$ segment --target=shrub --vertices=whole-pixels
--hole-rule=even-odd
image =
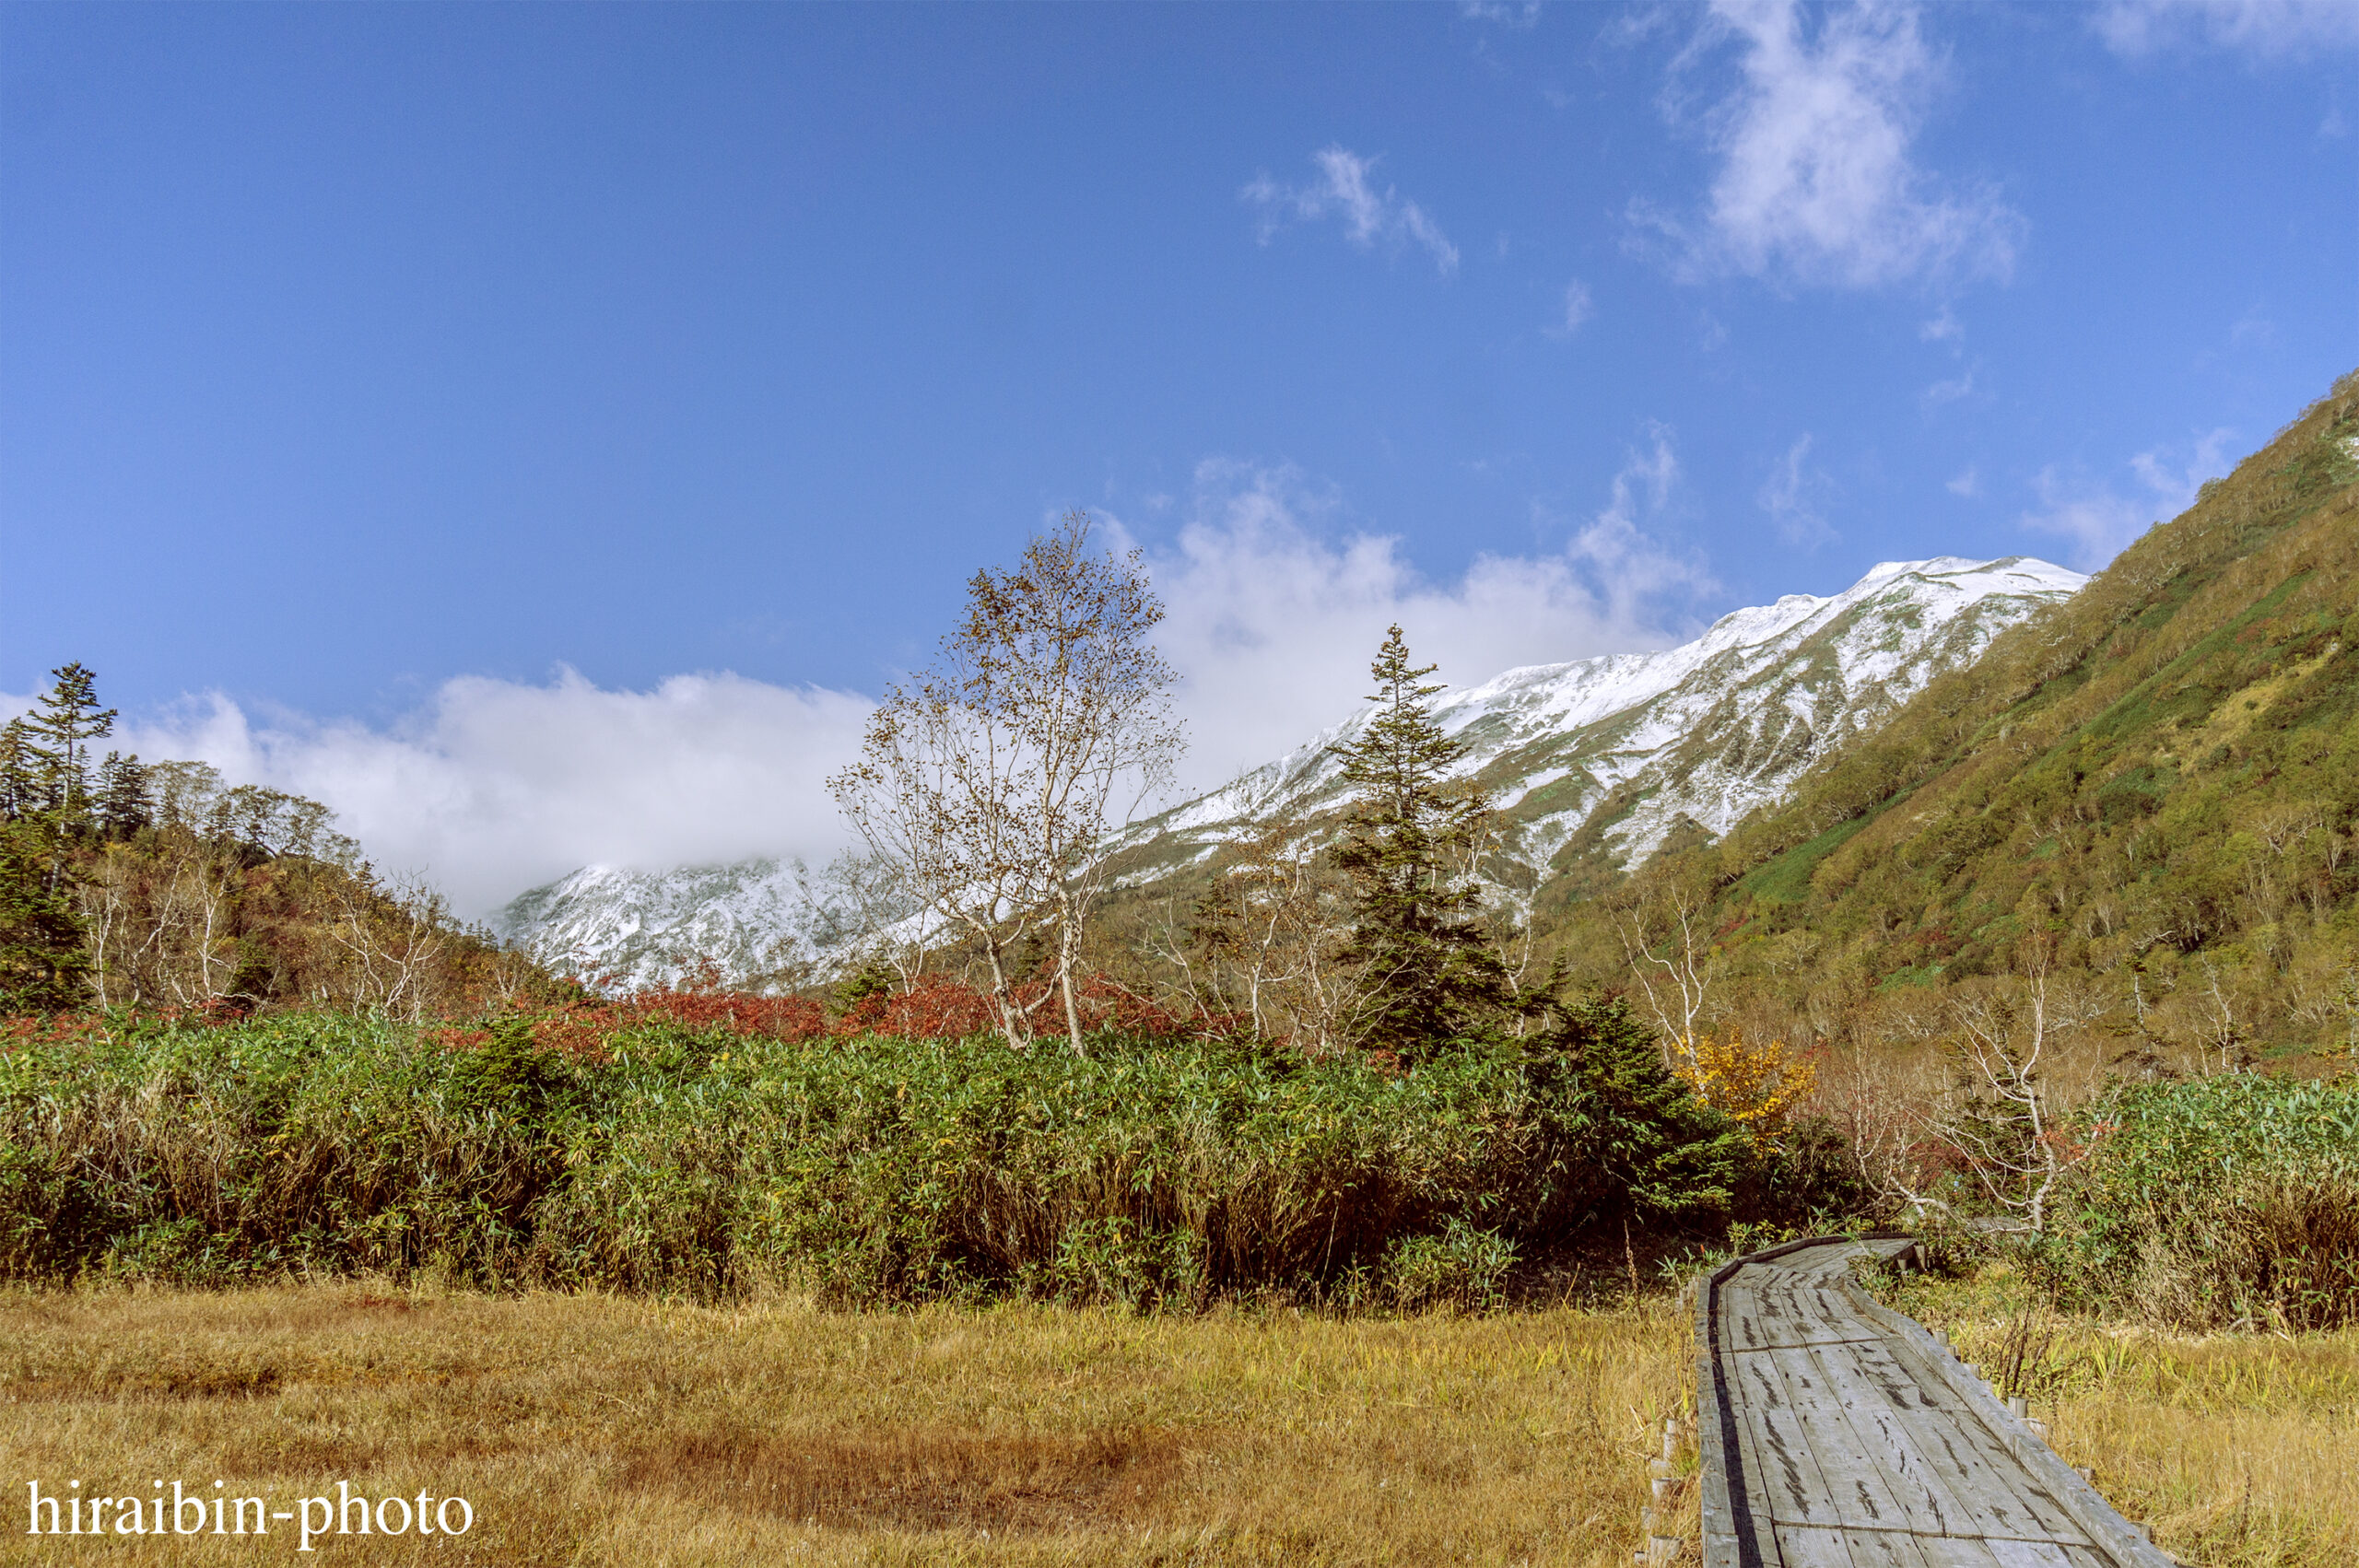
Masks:
[[[1394,1246],[1386,1261],[1385,1278],[1394,1302],[1405,1312],[1443,1305],[1477,1310],[1497,1305],[1502,1298],[1501,1287],[1518,1258],[1514,1243],[1495,1232],[1479,1230],[1454,1217],[1438,1235],[1406,1236]]]
[[[1488,1301],[1516,1252],[1555,1247],[1599,1223],[1685,1221],[1719,1212],[1743,1164],[1744,1137],[1665,1074],[1649,1035],[1614,1002],[1581,1002],[1532,1041],[1458,1041],[1408,1072],[1352,1057],[1318,1059],[1256,1040],[1101,1034],[1089,1053],[1012,1050],[995,1037],[828,1036],[799,1016],[755,1017],[712,1006],[589,1005],[429,1029],[381,1019],[281,1014],[217,1025],[113,1016],[15,1033],[0,1059],[0,1270],[23,1279],[97,1272],[205,1281],[298,1272],[431,1271],[487,1285],[548,1284],[718,1296],[778,1283],[851,1302],[1019,1294],[1154,1305],[1277,1290],[1323,1296],[1387,1270],[1401,1299]]]
[[[2091,1114],[2086,1130],[2098,1140],[2034,1261],[2050,1292],[2068,1302],[2132,1310],[2166,1323],[2196,1328],[2263,1324],[2291,1330],[2359,1324],[2359,1078],[2304,1082],[2240,1073],[2125,1090]]]

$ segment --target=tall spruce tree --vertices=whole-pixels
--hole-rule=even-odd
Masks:
[[[42,811],[56,815],[59,829],[86,826],[91,807],[90,742],[111,733],[117,710],[100,708],[95,691],[95,673],[76,661],[53,671],[53,685],[38,698],[35,711],[26,721],[28,747]]]
[[[111,750],[98,770],[94,812],[97,828],[106,839],[120,841],[130,839],[152,824],[153,813],[147,769],[135,754],[127,757]]]
[[[1414,667],[1396,624],[1372,665],[1379,711],[1357,740],[1341,748],[1344,779],[1356,789],[1334,863],[1352,880],[1354,923],[1345,956],[1360,967],[1367,987],[1362,1036],[1367,1044],[1411,1059],[1498,1017],[1510,1001],[1505,969],[1481,915],[1473,863],[1490,813],[1483,793],[1449,779],[1449,770],[1464,752],[1434,720],[1425,700],[1444,688],[1421,684],[1438,666]]]
[[[11,718],[0,730],[0,822],[17,822],[31,814],[38,808],[29,730],[22,718]]]

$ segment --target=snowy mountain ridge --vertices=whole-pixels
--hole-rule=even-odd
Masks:
[[[1978,562],[1954,557],[1881,564],[1835,596],[1792,595],[1722,616],[1692,641],[1667,649],[1520,668],[1433,698],[1434,718],[1466,748],[1457,771],[1489,791],[1503,831],[1499,895],[1522,905],[1570,851],[1626,867],[1641,861],[1684,825],[1716,836],[1785,791],[1820,756],[1873,730],[1938,674],[1974,661],[1999,633],[2081,588],[2083,576],[2028,556]],[[580,974],[613,974],[626,986],[675,979],[688,954],[712,957],[735,980],[826,972],[848,955],[863,932],[842,890],[794,860],[756,860],[734,865],[640,872],[594,866],[522,895],[495,918],[498,929],[538,958]],[[1337,745],[1358,734],[1375,711],[1370,707],[1219,789],[1135,825],[1122,836],[1127,885],[1152,884],[1201,865],[1231,841],[1281,816],[1314,824],[1344,803]]]

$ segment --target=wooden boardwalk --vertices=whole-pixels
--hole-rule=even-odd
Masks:
[[[1913,1245],[1905,1238],[1860,1241],[1813,1239],[1738,1259],[1699,1282],[1698,1435],[1703,1463],[1703,1545],[1706,1568],[2171,1568],[2175,1560],[2149,1543],[1920,1326],[1872,1301],[1850,1276],[1865,1258],[1895,1258]]]

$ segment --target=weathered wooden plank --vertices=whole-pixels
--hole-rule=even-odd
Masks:
[[[1855,1435],[1819,1362],[1822,1352],[1840,1356],[1848,1347],[1802,1347],[1766,1352],[1766,1360],[1781,1378],[1806,1445],[1817,1465],[1830,1506],[1840,1525],[1875,1529],[1916,1529],[1927,1523],[1913,1516],[1904,1498],[1896,1494]]]
[[[1764,1560],[1769,1563],[1782,1563],[1782,1568],[1867,1568],[1853,1556],[1844,1532],[1837,1528],[1780,1525],[1776,1538],[1779,1556]]]
[[[1993,1544],[1972,1537],[1918,1537],[1918,1544],[1929,1568],[1998,1568],[1998,1560],[1993,1553]]]
[[[2095,1559],[2085,1545],[2078,1548],[2060,1543],[2028,1540],[1989,1540],[1989,1545],[2001,1568],[2079,1568]],[[2072,1555],[2077,1549],[2081,1555]]]
[[[1838,1528],[1844,1521],[1811,1449],[1798,1413],[1792,1408],[1774,1366],[1764,1355],[1738,1356],[1733,1371],[1740,1419],[1751,1433],[1753,1453],[1760,1468],[1747,1490],[1757,1498],[1757,1511],[1774,1522],[1780,1541],[1788,1526]]]
[[[1862,1257],[1892,1258],[1910,1245],[1897,1238],[1865,1244],[1822,1240],[1771,1249],[1723,1268],[1699,1294],[1698,1422],[1709,1386],[1711,1445],[1706,1490],[1719,1533],[1708,1523],[1707,1552],[1717,1568],[2147,1568],[2155,1554],[2142,1542],[2117,1543],[2118,1518],[2083,1487],[2063,1499],[2047,1472],[2064,1468],[1956,1371],[1927,1360],[1931,1341],[1919,1327],[1870,1301],[1848,1276]],[[2107,1524],[2106,1545],[2096,1545],[2077,1520],[2075,1506]]]
[[[1846,1528],[1843,1533],[1847,1549],[1858,1568],[1933,1568],[1919,1539],[1909,1532],[1895,1530],[1867,1530]],[[1988,1563],[1976,1563],[1972,1568],[1990,1568]]]
[[[1743,1391],[1733,1375],[1737,1361],[1727,1350],[1729,1323],[1721,1302],[1743,1266],[1732,1264],[1708,1287],[1708,1335],[1714,1361],[1713,1389],[1716,1425],[1720,1426],[1719,1445],[1710,1453],[1737,1460],[1741,1472],[1726,1478],[1719,1492],[1727,1502],[1727,1535],[1725,1546],[1718,1549],[1724,1562],[1732,1554],[1735,1568],[1775,1568],[1781,1561],[1767,1498],[1760,1484],[1767,1466],[1743,1412]],[[1715,1494],[1708,1482],[1707,1498]]]
[[[2041,1539],[2086,1544],[2089,1539],[2060,1500],[2028,1472],[1989,1428],[1968,1398],[1939,1380],[1910,1348],[1887,1340],[1856,1348],[1861,1364],[1877,1368],[1885,1381],[1911,1384],[1918,1392],[1915,1403],[1896,1407],[1904,1429],[1916,1438],[1920,1451],[1967,1507],[1978,1533],[1992,1538]]]
[[[1916,1521],[1927,1533],[2017,1536],[2031,1533],[2072,1542],[2087,1539],[2061,1512],[2054,1513],[2028,1533],[2017,1523],[2026,1513],[2037,1518],[2033,1503],[2019,1496],[1999,1507],[1991,1506],[1987,1489],[1995,1484],[2016,1493],[2016,1477],[1989,1467],[1985,1452],[1952,1428],[1966,1414],[1945,1390],[1931,1392],[1906,1373],[1885,1345],[1841,1347],[1840,1353],[1821,1352],[1829,1391],[1843,1410],[1859,1445],[1874,1456]]]
[[[1910,1527],[1923,1535],[1944,1536],[1973,1531],[1973,1514],[1933,1465],[1902,1422],[1899,1408],[1913,1399],[1913,1389],[1907,1386],[1887,1387],[1880,1384],[1856,1346],[1816,1347],[1813,1352],[1830,1409],[1829,1421],[1839,1411],[1841,1425],[1833,1439],[1876,1469]]]

